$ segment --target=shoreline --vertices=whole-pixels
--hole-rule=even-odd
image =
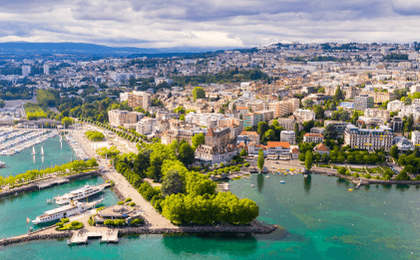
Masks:
[[[118,236],[121,237],[128,235],[167,234],[191,234],[189,235],[200,234],[247,234],[254,235],[259,234],[263,235],[272,233],[278,229],[280,225],[268,225],[266,226],[254,220],[249,226],[182,226],[175,228],[161,228],[139,227],[134,228],[130,227],[114,230],[118,230]],[[65,231],[62,233],[56,233],[37,235],[38,234],[26,235],[22,235],[0,240],[0,246],[7,246],[9,245],[27,242],[51,239],[70,238],[74,233],[80,230],[74,231]]]

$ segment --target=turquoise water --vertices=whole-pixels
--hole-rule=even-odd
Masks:
[[[11,196],[0,199],[0,238],[9,237],[23,234],[27,232],[26,217],[32,220],[43,213],[43,212],[54,208],[54,204],[47,204],[47,199],[51,199],[55,196],[66,193],[70,191],[81,187],[86,184],[95,185],[104,183],[104,179],[100,177],[94,176],[86,179],[82,179],[76,180],[70,183],[45,189],[40,191],[36,191],[30,192],[16,196]],[[104,201],[101,203],[105,206],[115,205],[118,201],[118,199],[114,193],[108,188],[104,192],[100,193],[89,199],[91,201],[98,199],[103,195]],[[32,226],[31,222],[28,227],[33,226],[34,230],[38,229],[49,224]]]
[[[21,244],[0,248],[0,259],[147,259],[312,259],[420,259],[420,206],[419,187],[411,186],[389,186],[375,185],[351,192],[347,189],[354,186],[348,182],[325,176],[312,176],[306,180],[301,176],[290,176],[270,175],[268,179],[260,175],[253,175],[251,180],[245,179],[231,182],[231,191],[241,197],[247,197],[256,201],[260,207],[260,220],[281,225],[288,231],[287,236],[281,236],[280,232],[268,235],[260,235],[245,238],[231,237],[166,236],[158,235],[145,235],[122,238],[118,245],[100,244],[98,240],[91,240],[87,246],[68,247],[65,241],[40,241]],[[280,180],[285,180],[287,184],[280,184]]]
[[[68,143],[64,141],[60,145],[59,137],[57,136],[46,141],[40,144],[35,145],[35,150],[37,153],[34,158],[32,154],[32,148],[27,149],[19,153],[12,156],[0,156],[0,161],[6,162],[6,167],[1,169],[0,170],[0,176],[8,176],[12,175],[15,176],[28,170],[35,169],[44,169],[51,166],[64,164],[71,161],[72,158],[76,159],[72,150]],[[42,146],[44,150],[44,160],[40,154]]]

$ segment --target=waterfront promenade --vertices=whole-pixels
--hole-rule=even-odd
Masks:
[[[142,215],[149,227],[170,228],[175,229],[178,227],[174,225],[155,210],[151,204],[143,198],[139,192],[119,173],[114,170],[106,170],[103,174],[106,178],[115,182],[114,188],[125,198],[130,197],[137,205],[141,207],[142,211]],[[81,131],[72,130],[75,138],[80,144],[87,154],[91,157],[96,157],[97,155],[93,148],[89,145],[90,141],[86,139]],[[109,161],[110,160],[100,159],[98,163],[100,167],[104,167],[104,169],[108,169]]]

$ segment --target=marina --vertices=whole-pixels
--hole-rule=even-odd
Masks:
[[[76,180],[46,189],[36,190],[14,196],[0,198],[0,217],[2,220],[0,223],[0,238],[9,237],[25,234],[32,227],[34,231],[36,231],[52,224],[48,223],[42,223],[34,226],[31,221],[27,226],[26,217],[33,221],[38,216],[44,214],[45,211],[52,210],[58,206],[53,202],[55,197],[59,194],[63,194],[82,187],[87,184],[94,185],[99,185],[105,183],[104,179],[98,176],[94,176]],[[118,201],[117,196],[109,189],[105,189],[101,194],[95,195],[89,198],[89,203],[103,198],[102,206],[108,206],[115,205]],[[86,199],[83,199],[79,202],[86,202]],[[52,203],[47,203],[49,199]]]
[[[88,239],[95,238],[100,238],[101,242],[112,243],[118,243],[119,239],[118,238],[118,230],[109,230],[101,232],[88,232],[84,230],[82,230],[74,232],[72,236],[67,242],[68,245],[81,244],[87,244],[88,240]]]
[[[18,130],[8,134],[1,139],[0,140],[0,155],[13,155],[21,152],[31,147],[32,147],[34,150],[34,146],[43,142],[58,135],[58,130],[49,131],[51,130],[41,130],[35,129],[37,130],[28,130],[22,131]],[[33,156],[37,153],[33,150]]]
[[[77,158],[79,159],[86,160],[90,159],[90,158],[83,149],[77,140],[73,137],[71,133],[70,133],[65,136],[68,143],[74,152]],[[60,139],[60,143],[62,140],[63,139]]]
[[[74,153],[68,143],[64,141],[62,142],[59,141],[59,136],[56,136],[47,140],[42,143],[33,146],[16,154],[10,155],[0,155],[0,161],[4,162],[6,167],[0,168],[0,175],[6,177],[10,175],[15,176],[26,171],[36,169],[40,170],[57,165],[61,165],[69,162],[73,159],[76,159]],[[45,155],[40,155],[43,149]],[[36,154],[32,154],[33,150],[35,150]]]

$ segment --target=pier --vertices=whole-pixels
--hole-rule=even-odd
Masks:
[[[35,184],[38,188],[38,189],[42,189],[55,185],[59,185],[64,183],[68,183],[70,180],[67,178],[56,178],[45,181],[39,182]]]
[[[67,241],[68,245],[81,244],[87,244],[89,238],[101,238],[101,242],[114,243],[118,243],[118,235],[119,231],[117,230],[112,230],[110,229],[105,232],[89,232],[85,230],[81,230],[77,232],[74,232],[70,239]]]

